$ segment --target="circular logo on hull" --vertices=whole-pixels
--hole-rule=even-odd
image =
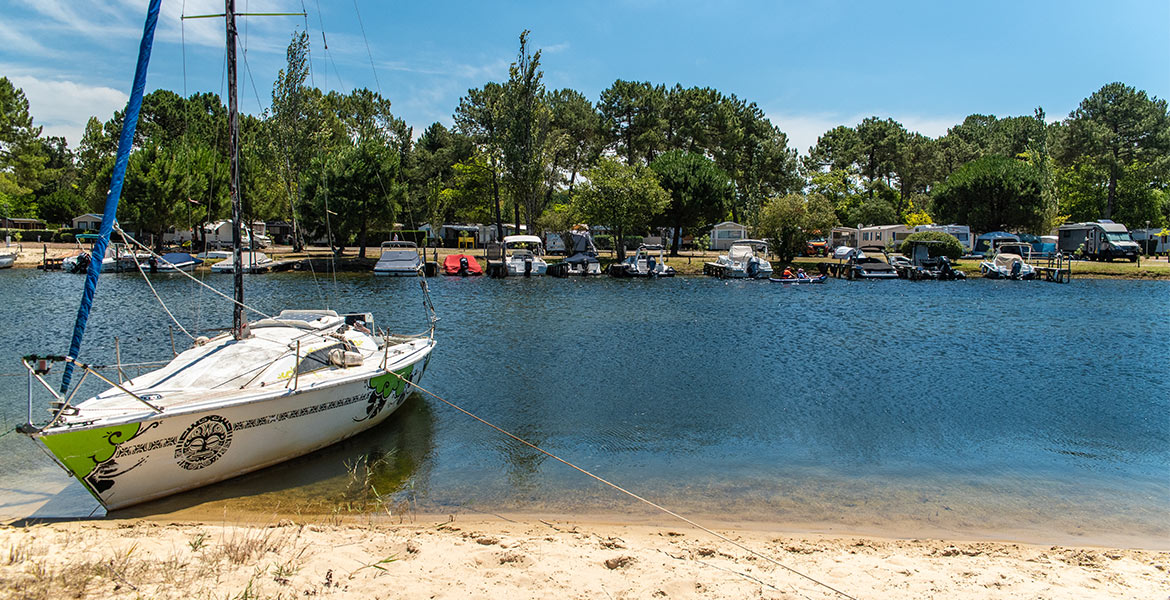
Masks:
[[[230,422],[222,417],[215,415],[209,415],[200,419],[190,426],[178,439],[175,454],[175,458],[180,467],[189,470],[197,470],[211,465],[223,455],[230,445],[232,437],[232,428]]]

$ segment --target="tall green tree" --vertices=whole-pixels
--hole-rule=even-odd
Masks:
[[[309,201],[306,206],[306,226],[315,236],[324,237],[329,233],[335,241],[335,251],[340,251],[353,240],[359,248],[359,255],[364,258],[368,233],[372,227],[388,227],[392,224],[405,196],[406,186],[399,180],[400,170],[399,156],[388,144],[373,138],[364,138],[315,158],[305,178],[305,195]]]
[[[1152,171],[1164,179],[1170,167],[1170,113],[1165,100],[1150,97],[1144,92],[1119,82],[1106,85],[1081,102],[1065,122],[1064,137],[1058,159],[1062,165],[1069,166],[1081,159],[1087,159],[1108,173],[1107,194],[1102,217],[1112,218],[1117,208],[1118,186],[1126,169],[1137,163],[1147,163]]]
[[[934,210],[941,221],[967,224],[973,231],[993,231],[1001,229],[1041,232],[1045,224],[1046,207],[1042,192],[1043,183],[1041,173],[1037,167],[1022,160],[999,156],[987,156],[970,162],[961,167],[942,184],[935,188],[933,196]]]
[[[679,150],[672,150],[658,156],[649,166],[657,174],[659,185],[670,193],[670,201],[664,216],[673,229],[670,254],[677,256],[683,231],[716,221],[723,214],[725,201],[730,198],[732,191],[730,178],[709,159],[701,155]]]
[[[41,127],[34,124],[27,99],[21,89],[17,88],[5,77],[0,77],[0,175],[5,179],[0,188],[0,213],[12,216],[32,217],[36,215],[36,195],[44,185],[45,168],[48,158],[45,148],[40,139]]]
[[[823,235],[838,224],[832,204],[829,200],[818,194],[805,195],[793,193],[769,199],[762,208],[758,228],[760,235],[769,241],[770,249],[784,262],[789,262],[802,252],[808,241],[814,235]]]
[[[313,158],[312,132],[320,121],[316,116],[321,108],[312,104],[310,95],[306,93],[305,83],[309,75],[308,51],[309,45],[307,32],[296,32],[286,49],[286,67],[278,72],[273,85],[270,118],[271,123],[269,141],[274,150],[278,150],[277,169],[283,187],[288,209],[287,215],[292,225],[292,243],[294,251],[302,251],[304,243],[298,221],[298,208],[302,201],[301,178]]]
[[[475,146],[478,154],[483,159],[474,161],[474,164],[486,166],[489,170],[494,211],[493,216],[496,224],[498,240],[504,238],[501,188],[503,151],[508,129],[505,124],[505,106],[507,101],[505,87],[495,82],[489,82],[481,88],[469,90],[467,95],[461,98],[454,115],[457,131],[469,138]]]
[[[506,136],[503,148],[503,164],[509,188],[518,206],[524,209],[524,217],[530,232],[535,230],[535,221],[542,211],[546,197],[542,192],[545,169],[550,157],[546,153],[551,127],[552,114],[545,100],[545,89],[542,82],[543,72],[540,68],[541,51],[531,53],[528,46],[529,31],[525,30],[519,35],[520,46],[516,60],[509,68],[504,115]]]
[[[648,82],[635,82],[618,79],[602,93],[598,106],[601,116],[601,125],[611,148],[619,155],[624,157],[628,165],[647,164],[656,156],[663,144],[664,119],[663,114],[666,98],[665,86],[654,86]]]
[[[653,170],[639,165],[626,165],[612,158],[604,157],[595,166],[584,173],[587,182],[581,189],[572,204],[574,211],[589,223],[607,227],[614,237],[619,261],[625,258],[624,236],[633,233],[644,233],[654,217],[663,213],[670,202],[670,195],[661,188]]]

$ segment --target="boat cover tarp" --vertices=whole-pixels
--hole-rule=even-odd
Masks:
[[[415,272],[421,265],[421,260],[416,250],[408,248],[391,248],[383,251],[373,270],[378,271],[405,272]]]
[[[565,259],[564,262],[570,264],[592,264],[599,263],[599,260],[594,255],[584,252],[579,252]]]
[[[193,262],[197,264],[204,262],[187,253],[169,253],[162,255],[161,260],[172,265],[184,265]]]
[[[482,268],[473,256],[462,254],[448,255],[444,260],[443,268],[446,275],[459,275],[461,267],[460,259],[463,258],[467,259],[467,273],[473,275],[482,274]]]

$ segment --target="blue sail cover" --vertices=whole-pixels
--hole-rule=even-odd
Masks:
[[[147,67],[149,61],[161,0],[151,0],[148,8],[132,90],[124,117],[115,164],[98,237],[93,246],[83,293],[76,320],[68,356],[75,359],[79,356],[80,349],[89,314],[96,292],[97,282],[102,268],[102,264],[116,218],[116,213],[144,93]],[[66,363],[60,390],[64,394],[71,383],[73,363]]]

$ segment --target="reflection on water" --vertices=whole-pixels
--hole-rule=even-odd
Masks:
[[[1165,364],[1170,352],[1169,286],[1166,282],[1076,281],[1068,285],[981,281],[935,283],[831,281],[823,286],[792,287],[697,278],[651,281],[458,278],[433,281],[432,294],[442,322],[424,386],[499,425],[598,474],[683,510],[735,519],[824,524],[824,528],[888,528],[909,536],[922,531],[1025,531],[1022,537],[1086,539],[1118,532],[1148,539],[1170,539],[1164,517],[1170,507],[1170,386]],[[408,498],[419,511],[642,512],[641,508],[595,482],[423,396],[416,396],[384,425],[335,447],[248,476],[136,509],[141,515],[204,507],[267,511],[282,507],[324,514],[345,510],[375,511]],[[263,311],[328,304],[342,310],[372,310],[381,327],[417,332],[424,321],[415,281],[348,274],[318,285],[310,274],[282,274],[247,278],[248,297]],[[80,277],[14,270],[0,275],[0,322],[5,323],[0,372],[15,372],[21,353],[63,349],[72,323]],[[110,360],[113,335],[121,335],[124,362],[170,357],[168,324],[142,282],[132,276],[105,277],[84,349],[89,360]],[[19,436],[0,437],[0,510],[17,510],[22,498],[51,497],[38,514],[87,514],[94,503]],[[180,319],[206,329],[229,324],[224,304],[178,277],[155,282]],[[0,412],[9,426],[24,418],[24,379],[0,376]],[[207,278],[224,289],[231,278]]]

